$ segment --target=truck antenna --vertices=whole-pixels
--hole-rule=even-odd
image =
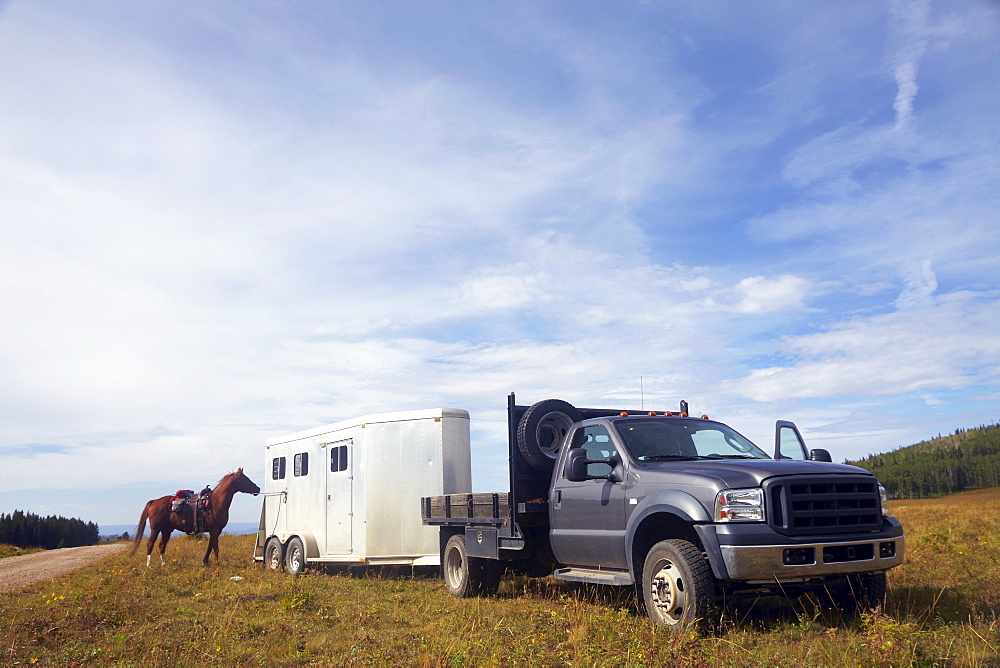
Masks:
[[[640,409],[644,411],[644,393],[643,378],[641,374],[640,376],[640,386],[641,404]]]

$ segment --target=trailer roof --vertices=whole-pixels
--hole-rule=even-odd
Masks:
[[[463,409],[447,408],[432,408],[426,409],[371,414],[297,432],[267,439],[265,443],[266,448],[276,444],[320,436],[332,432],[363,425],[372,424],[421,420],[447,417],[451,418],[466,419],[470,418],[469,412]]]

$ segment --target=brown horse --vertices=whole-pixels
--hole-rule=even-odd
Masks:
[[[214,550],[217,564],[219,560],[218,538],[229,520],[229,509],[236,492],[242,492],[256,495],[260,493],[260,488],[243,474],[243,469],[239,468],[236,472],[230,473],[222,478],[210,495],[210,505],[201,513],[199,529],[203,532],[208,532],[210,536],[209,544],[203,560],[205,565],[209,566],[209,556]],[[142,539],[148,518],[150,526],[150,534],[147,544],[147,567],[150,566],[151,556],[158,534],[160,538],[159,552],[161,565],[165,563],[164,552],[172,530],[186,531],[182,516],[171,511],[171,496],[165,496],[147,502],[142,512],[133,542],[131,554],[135,553]]]

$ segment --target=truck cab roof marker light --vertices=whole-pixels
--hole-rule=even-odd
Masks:
[[[703,414],[702,416],[701,414],[701,419],[705,419],[706,420],[710,419],[708,415],[707,414]]]

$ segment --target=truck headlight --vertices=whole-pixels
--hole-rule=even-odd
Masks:
[[[722,490],[717,496],[715,506],[715,522],[752,521],[761,522],[765,520],[763,489],[758,488]]]
[[[881,483],[878,486],[880,497],[881,506],[881,510],[883,517],[890,515],[887,502],[887,492],[885,487]]]

